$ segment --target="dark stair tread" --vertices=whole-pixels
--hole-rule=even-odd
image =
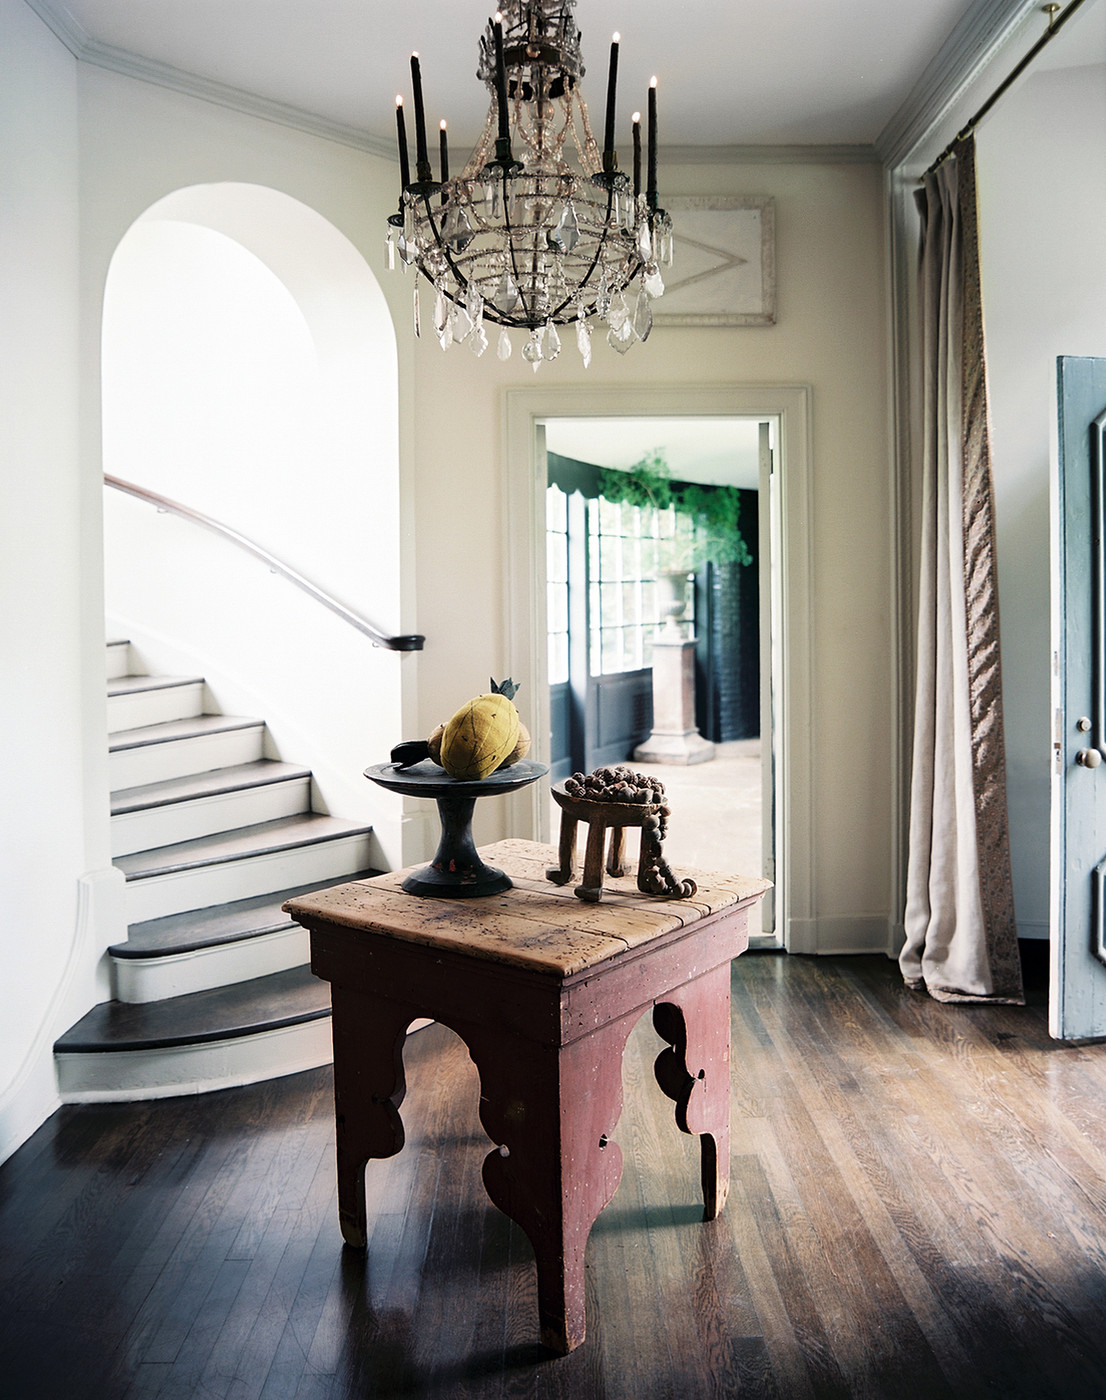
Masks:
[[[308,967],[299,967],[252,980],[155,1002],[131,1004],[114,1001],[97,1005],[56,1041],[53,1049],[61,1053],[86,1053],[157,1049],[231,1039],[323,1018],[330,1014],[329,985],[314,977]]]
[[[194,799],[222,795],[232,792],[290,780],[300,780],[311,775],[309,769],[272,759],[262,759],[247,763],[218,768],[199,773],[119,790],[111,794],[111,815],[149,809]]]
[[[171,689],[203,684],[204,677],[194,676],[159,676],[140,674],[110,678],[107,683],[109,697]]]
[[[264,728],[264,721],[258,719],[215,714],[168,721],[127,730],[115,731],[109,735],[109,752],[217,733],[252,728]]]
[[[146,959],[189,952],[242,940],[294,926],[294,921],[281,910],[284,902],[304,894],[381,874],[378,870],[366,869],[200,910],[165,916],[129,926],[127,941],[109,948],[110,955],[122,959]]]
[[[353,835],[369,834],[372,827],[338,818],[309,812],[117,857],[112,863],[129,879],[139,879],[293,849]]]

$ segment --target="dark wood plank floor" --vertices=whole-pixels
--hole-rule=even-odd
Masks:
[[[1041,994],[1029,1008],[945,1007],[903,989],[894,965],[881,958],[809,959],[750,953],[735,963],[732,1194],[721,1219],[700,1224],[696,1147],[676,1130],[650,1069],[661,1044],[646,1018],[632,1036],[625,1063],[626,1105],[617,1135],[627,1162],[620,1191],[596,1224],[589,1247],[589,1339],[573,1356],[552,1359],[538,1348],[532,1256],[525,1237],[485,1201],[479,1174],[487,1142],[476,1120],[476,1077],[461,1043],[437,1026],[408,1041],[407,1149],[370,1169],[370,1247],[367,1258],[342,1249],[336,1222],[329,1071],[186,1100],[64,1108],[0,1170],[0,1395],[6,1400],[330,1400],[337,1397],[716,1397],[989,1397],[1070,1400],[1106,1396],[1106,1045],[1061,1048],[1048,1038]]]

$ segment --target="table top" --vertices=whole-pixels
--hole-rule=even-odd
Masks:
[[[698,892],[689,900],[646,895],[636,889],[636,874],[621,878],[606,877],[601,901],[587,904],[574,896],[576,881],[557,887],[544,874],[558,863],[556,850],[540,843],[511,839],[481,849],[481,858],[509,874],[514,888],[499,894],[468,900],[419,897],[402,891],[402,881],[421,865],[307,894],[289,901],[283,908],[301,923],[324,922],[358,930],[381,932],[402,940],[568,977],[675,930],[684,929],[725,910],[754,903],[771,885],[763,878],[679,869],[677,875],[694,878]]]

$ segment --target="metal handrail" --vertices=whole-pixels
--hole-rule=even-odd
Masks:
[[[425,638],[419,634],[389,636],[382,633],[367,620],[236,530],[200,512],[153,491],[105,473],[104,484],[154,506],[159,510],[174,514],[217,534],[249,553],[372,640],[375,646],[394,651],[415,651],[423,649]]]

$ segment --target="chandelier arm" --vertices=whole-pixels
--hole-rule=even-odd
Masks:
[[[439,289],[455,306],[463,306],[470,281],[440,236],[438,227],[429,204],[429,196],[423,196],[427,217],[437,245],[442,252],[457,284],[455,291],[444,285]],[[499,311],[490,301],[484,300],[483,316],[495,324],[515,329],[532,329],[531,319],[519,319]],[[418,270],[436,290],[440,287],[420,259],[417,265]],[[513,266],[517,276],[517,265]]]
[[[510,253],[511,265],[520,300],[525,309],[526,305],[523,293],[514,236],[514,227],[511,222],[510,201],[508,194],[508,175],[505,170],[502,175],[503,185],[503,225],[507,235],[507,246]],[[534,319],[532,306],[527,311],[526,317],[522,320],[512,320],[511,324],[520,327],[524,327],[533,330],[538,323]]]

